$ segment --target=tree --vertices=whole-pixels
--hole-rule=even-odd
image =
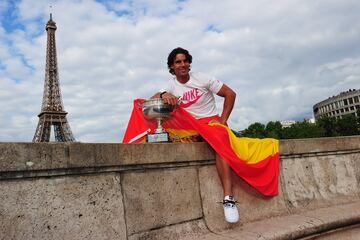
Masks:
[[[262,138],[266,137],[265,126],[265,125],[258,122],[256,122],[252,124],[246,129],[241,132],[241,136],[245,137],[258,138]]]
[[[358,124],[357,117],[353,114],[349,114],[342,116],[342,118],[338,119],[337,118],[337,123],[336,125],[339,135],[343,136],[347,136],[356,135],[360,134]]]
[[[313,123],[307,122],[308,121],[304,121],[302,122],[297,122],[289,127],[283,129],[283,138],[286,139],[308,138],[321,137],[323,137],[326,131],[322,128]]]
[[[281,139],[283,134],[282,132],[283,132],[281,123],[278,121],[272,122],[274,121],[269,121],[271,122],[268,122],[265,128],[266,137],[278,139]]]
[[[305,120],[302,122],[297,122],[289,127],[283,128],[279,121],[270,121],[265,125],[258,122],[253,123],[246,129],[242,131],[240,135],[243,137],[262,138],[290,139],[305,138],[324,137],[341,136],[360,135],[360,109],[357,109],[356,114],[350,114],[346,115],[341,118],[337,119],[333,117],[323,117],[317,120],[316,123],[311,123]]]
[[[330,117],[324,116],[317,120],[316,124],[321,128],[323,128],[325,132],[324,136],[327,137],[337,136],[339,135],[337,131],[337,123],[336,118],[332,117]]]

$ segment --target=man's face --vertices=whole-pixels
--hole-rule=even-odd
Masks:
[[[183,76],[187,76],[190,70],[190,64],[188,60],[187,60],[185,55],[183,54],[177,54],[174,60],[174,62],[171,66],[171,67],[174,71],[176,76],[180,77]]]

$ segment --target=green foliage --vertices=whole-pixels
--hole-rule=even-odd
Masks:
[[[297,122],[289,127],[285,128],[283,128],[283,139],[291,139],[306,138],[323,137],[325,132],[324,129],[313,123],[307,122],[308,121],[305,121],[301,122]]]
[[[266,137],[278,139],[281,139],[283,136],[283,132],[281,123],[278,121],[272,122],[274,121],[269,121],[271,122],[268,122],[265,129],[266,135]]]
[[[337,119],[337,132],[341,134],[341,136],[346,136],[357,135],[360,133],[359,130],[358,120],[356,116],[352,114],[348,114],[339,119]]]
[[[265,125],[262,124],[258,122],[254,122],[256,123],[251,124],[248,128],[244,130],[241,134],[243,137],[260,138],[265,138],[266,136]]]
[[[288,127],[283,127],[279,121],[269,121],[266,125],[256,122],[250,125],[247,129],[243,130],[240,134],[236,132],[237,136],[245,137],[260,138],[290,139],[304,138],[325,137],[341,136],[360,135],[360,108],[357,111],[357,117],[353,114],[349,114],[337,119],[329,117],[325,117],[318,119],[316,123],[311,123],[305,120],[302,122],[297,122]]]
[[[245,137],[258,138],[273,138],[280,139],[282,136],[282,126],[280,122],[278,121],[275,122],[272,121],[268,122],[266,126],[265,125],[258,122],[251,124],[248,128],[241,132],[241,136]]]
[[[323,117],[319,119],[318,119],[316,123],[319,127],[324,129],[325,133],[324,134],[325,137],[336,136],[340,135],[338,134],[336,124],[337,126],[337,122],[336,118],[327,117]]]

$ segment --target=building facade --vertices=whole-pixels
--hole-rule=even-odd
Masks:
[[[314,105],[313,107],[313,111],[315,119],[318,119],[325,116],[330,117],[340,118],[347,114],[352,114],[357,115],[356,111],[360,108],[360,89],[356,90],[354,89],[350,89],[345,92],[341,92],[340,94],[331,97]]]

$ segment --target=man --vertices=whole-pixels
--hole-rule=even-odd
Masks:
[[[176,48],[169,54],[167,62],[170,73],[175,76],[164,89],[157,93],[151,98],[163,98],[165,103],[176,105],[181,100],[181,106],[188,111],[191,115],[197,119],[204,119],[212,123],[217,122],[227,126],[227,121],[232,111],[236,97],[236,93],[229,87],[218,80],[201,73],[190,73],[190,66],[192,62],[192,57],[187,50],[180,48]],[[216,166],[218,174],[222,184],[224,196],[223,205],[225,218],[227,222],[234,223],[239,220],[239,215],[233,194],[231,178],[232,170],[226,161],[216,153]],[[224,102],[222,112],[220,116],[216,113],[216,107],[214,93],[224,98]]]

